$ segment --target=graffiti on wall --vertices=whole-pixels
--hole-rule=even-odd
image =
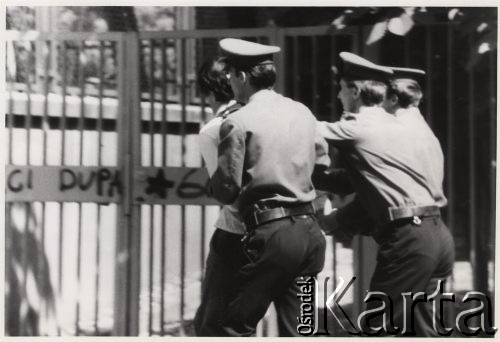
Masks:
[[[45,166],[16,166],[8,165],[6,169],[6,200],[10,202],[21,201],[93,202],[98,203],[119,203],[123,196],[125,184],[122,171],[115,167],[77,167]],[[141,167],[135,171],[133,179],[133,197],[134,203],[171,204],[218,204],[209,196],[208,185],[208,176],[204,168],[172,167],[157,168],[153,167]]]

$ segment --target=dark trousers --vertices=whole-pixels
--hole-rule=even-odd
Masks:
[[[233,234],[220,229],[216,229],[211,239],[202,286],[202,294],[201,303],[196,313],[194,320],[194,325],[196,336],[218,336],[219,325],[230,301],[236,295],[238,270],[248,262],[243,250],[242,234]]]
[[[424,337],[439,336],[433,327],[433,308],[431,302],[420,302],[415,304],[412,318],[407,309],[405,317],[404,303],[402,293],[411,293],[424,292],[429,296],[436,292],[438,281],[447,278],[452,272],[455,254],[454,242],[451,234],[439,217],[430,217],[422,219],[420,226],[409,221],[401,223],[396,222],[382,229],[374,236],[379,245],[376,268],[370,286],[370,291],[380,291],[386,293],[393,302],[393,312],[394,326],[403,329],[406,318],[406,335]],[[382,317],[378,316],[368,323],[372,327],[381,326]],[[367,304],[368,311],[381,305],[380,301],[375,301]],[[386,317],[386,327],[390,326],[389,317]]]
[[[206,267],[204,280],[202,286],[202,302],[196,313],[194,323],[197,336],[251,336],[255,334],[255,329],[258,322],[264,315],[271,302],[267,302],[265,311],[251,314],[253,323],[241,330],[231,328],[227,325],[230,310],[234,310],[240,301],[241,291],[248,288],[248,272],[254,262],[255,252],[252,248],[261,243],[262,239],[269,240],[270,236],[269,231],[264,234],[253,233],[244,244],[241,240],[243,236],[230,233],[217,229],[212,237]],[[297,296],[299,289],[294,280],[283,286],[272,296],[277,312],[279,336],[297,336],[297,319],[301,303]],[[322,256],[324,254],[324,241],[322,235],[318,246],[321,250],[321,239],[323,242]],[[312,219],[297,219],[292,221],[312,221]],[[321,260],[317,262],[321,264],[321,270],[323,261]],[[291,227],[298,228],[294,223]],[[292,219],[286,219],[289,224]]]
[[[315,217],[307,215],[280,219],[263,224],[253,231],[246,240],[245,253],[249,262],[243,266],[238,273],[237,290],[228,307],[220,326],[222,336],[254,336],[259,320],[263,318],[271,303],[275,303],[278,311],[280,336],[298,336],[297,327],[301,301],[297,296],[299,290],[296,283],[297,277],[317,274],[323,269],[325,252],[325,240]]]

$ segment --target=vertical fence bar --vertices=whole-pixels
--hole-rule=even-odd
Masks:
[[[44,275],[48,270],[45,266],[45,245],[44,247],[45,239],[45,235],[46,227],[45,223],[46,213],[46,203],[41,201],[41,208],[40,227],[41,231],[40,238],[40,253],[38,265],[38,280],[41,284],[45,281]],[[41,304],[39,313],[40,317],[47,317],[47,308],[45,304]]]
[[[97,163],[99,167],[102,166],[102,151],[103,143],[102,139],[103,127],[103,113],[104,81],[105,48],[104,41],[99,41],[99,86],[98,90],[99,96],[98,119],[96,127],[98,136],[97,157]],[[96,235],[95,268],[96,270],[94,283],[95,289],[94,314],[94,333],[97,337],[99,334],[99,300],[100,274],[99,270],[100,266],[100,257],[101,249],[100,242],[101,220],[101,205],[97,203],[96,224]]]
[[[318,66],[317,60],[318,54],[317,52],[318,46],[317,42],[318,38],[317,36],[313,36],[311,37],[312,41],[312,68],[313,66],[312,75],[312,110],[315,115],[317,115],[318,109],[317,103],[318,101],[318,69],[317,64]]]
[[[154,217],[154,204],[150,204],[150,238],[149,261],[149,316],[148,325],[149,335],[151,336],[153,332],[153,303],[154,281],[154,234],[155,230]],[[155,97],[154,88],[154,42],[151,38],[149,41],[150,52],[149,57],[149,61],[150,69],[149,78],[150,114],[149,129],[150,143],[150,166],[154,166],[154,127],[155,121],[154,114],[154,95]]]
[[[154,57],[155,43],[153,39],[149,40],[150,48],[150,53],[149,57],[150,57],[149,63],[150,67],[149,80],[150,89],[149,87],[150,105],[150,123],[149,127],[150,143],[150,166],[154,166],[154,158],[155,154],[154,143],[155,110],[155,87],[154,76],[155,62]]]
[[[447,196],[448,200],[448,222],[451,230],[453,230],[454,224],[454,217],[453,213],[454,209],[454,176],[453,167],[454,163],[453,148],[454,142],[453,125],[454,121],[453,112],[453,97],[452,99],[453,92],[452,88],[453,82],[453,68],[454,64],[453,51],[453,35],[451,26],[447,26],[447,54],[448,58],[447,79],[447,114],[446,118],[447,122],[447,157],[448,161],[447,174],[447,186],[448,192]]]
[[[202,285],[204,278],[205,272],[204,274],[205,264],[205,258],[206,250],[205,252],[206,236],[205,238],[206,232],[205,228],[206,224],[206,206],[201,206],[201,228],[200,251],[200,264],[201,276],[200,281]],[[204,95],[200,94],[201,102],[201,114],[203,123],[206,123],[207,119],[207,114],[205,108],[206,104]],[[206,165],[202,157],[200,157],[202,166],[203,167]],[[200,286],[200,293],[203,294],[203,286]]]
[[[51,56],[50,56],[52,49],[51,47],[52,45],[50,41],[47,41],[44,47],[48,53],[43,53],[44,59],[44,97],[43,118],[43,122],[41,126],[43,137],[43,159],[42,164],[46,166],[48,148],[47,147],[47,130],[49,127],[48,113],[49,91],[49,74],[50,62]]]
[[[25,224],[23,233],[22,238],[23,243],[22,248],[22,268],[23,272],[22,291],[22,296],[27,299],[28,292],[27,284],[28,268],[29,258],[28,253],[29,249],[29,245],[30,225],[29,226],[31,206],[30,202],[25,202]],[[27,317],[22,317],[23,313],[21,310],[20,314],[21,324],[21,335],[25,335],[29,328],[28,327],[29,321],[28,323]]]
[[[281,53],[277,54],[274,59],[274,63],[276,67],[277,72],[277,76],[275,85],[276,91],[282,94],[285,94],[286,88],[285,83],[286,63],[287,47],[285,41],[285,30],[282,28],[276,27],[272,29],[272,31],[269,40],[271,44],[275,44],[281,48]]]
[[[4,263],[6,279],[5,280],[5,284],[11,285],[15,276],[14,272],[13,263],[13,254],[12,252],[13,246],[12,236],[13,224],[11,216],[12,211],[13,203],[9,202],[5,202],[5,207],[5,263]],[[4,311],[5,309],[4,333],[12,335],[15,332],[10,329],[7,321],[16,319],[10,316],[13,314],[8,309],[10,304],[6,303]]]
[[[67,45],[65,40],[61,41],[62,63],[62,90],[62,108],[60,125],[61,135],[61,166],[65,165],[66,136],[66,106],[67,84]],[[59,231],[58,252],[59,250],[58,259],[58,285],[59,297],[62,293],[62,273],[63,243],[63,236],[64,232],[63,227],[64,202],[59,202]],[[58,335],[61,336],[61,331],[58,324]]]
[[[140,226],[140,205],[133,203],[134,195],[134,182],[133,171],[139,168],[141,163],[140,153],[141,153],[141,130],[142,116],[135,113],[141,113],[141,102],[139,82],[135,82],[140,79],[140,56],[139,39],[137,33],[129,33],[127,36],[127,65],[126,69],[128,73],[129,81],[134,84],[128,86],[127,103],[129,108],[127,133],[133,138],[127,142],[129,151],[127,159],[129,163],[127,168],[128,176],[126,207],[128,211],[129,219],[128,231],[129,239],[128,252],[130,256],[128,280],[130,284],[129,288],[128,305],[129,314],[128,322],[128,335],[134,336],[139,334],[139,318],[140,276],[141,236],[140,229],[135,229]],[[127,139],[127,135],[123,136]]]
[[[141,112],[139,79],[140,81],[139,64],[140,49],[138,34],[134,32],[122,33],[118,43],[118,67],[117,78],[119,101],[119,112],[123,114],[119,119],[119,155],[118,163],[123,175],[123,195],[118,207],[118,218],[116,228],[116,254],[114,318],[114,336],[122,336],[126,335],[133,336],[138,335],[139,331],[140,263],[140,247],[141,241],[140,224],[140,205],[133,203],[134,194],[133,190],[134,178],[133,170],[140,167],[141,135],[141,127],[142,115],[136,115]]]
[[[8,129],[9,133],[8,148],[8,163],[11,165],[13,162],[12,158],[13,140],[13,125],[14,121],[13,104],[13,93],[14,85],[16,78],[16,73],[12,74],[10,68],[8,74],[9,93],[8,116]],[[13,41],[11,45],[7,44],[7,49],[12,47],[12,54],[15,54],[15,42]]]
[[[29,243],[28,239],[29,233],[29,223],[31,206],[29,202],[25,202],[25,224],[23,237],[22,258],[22,269],[23,273],[22,288],[22,292],[25,297],[27,294],[27,286],[28,264],[28,258],[27,254],[29,249]],[[32,90],[31,86],[30,75],[31,70],[29,65],[26,81],[27,85],[27,106],[25,126],[27,136],[26,137],[26,154],[27,158],[26,165],[31,165],[31,155],[30,151],[31,147],[31,122],[32,118],[31,107],[31,94]],[[27,321],[23,318],[20,327],[23,335],[26,330]],[[31,46],[30,55],[34,54],[33,49],[34,43],[28,42]]]
[[[85,53],[85,42],[83,42],[79,45],[78,52],[79,57],[78,68],[80,95],[80,112],[78,122],[79,138],[79,160],[78,165],[83,166],[84,140],[84,127],[85,105],[85,83],[84,64],[83,66],[81,55]],[[81,284],[81,250],[82,228],[82,204],[78,202],[78,210],[77,255],[77,268],[76,272],[77,284],[76,307],[75,335],[79,337],[80,331],[80,318]]]
[[[336,74],[330,71],[331,83],[330,81],[331,89],[331,93],[332,99],[330,117],[330,122],[337,118],[338,113],[337,102],[337,83]],[[336,41],[337,37],[333,34],[330,38],[330,44],[331,48],[330,49],[331,53],[330,59],[331,57],[332,62],[336,64],[337,57],[337,43]]]
[[[336,75],[332,72],[330,72],[331,78],[331,106],[330,121],[333,122],[337,117],[337,102],[336,100],[337,96]],[[332,291],[336,290],[337,282],[337,257],[336,252],[337,254],[336,241],[332,236],[332,242],[333,264],[333,280]],[[336,43],[336,36],[332,35],[330,39],[331,49],[331,59],[336,65],[336,54],[337,50]],[[329,154],[333,157],[332,153]]]
[[[338,93],[336,74],[332,71],[330,71],[331,83],[330,81],[331,89],[331,104],[330,121],[335,121],[333,120],[337,118],[338,113],[337,102],[337,91]],[[332,34],[330,42],[331,46],[331,58],[332,62],[336,64],[337,47],[336,42],[336,36]]]
[[[432,83],[433,71],[432,62],[433,56],[432,52],[433,50],[431,26],[425,25],[425,42],[426,46],[425,55],[426,77],[425,93],[426,113],[425,113],[429,126],[431,127],[433,126],[432,107]]]
[[[43,159],[42,163],[45,167],[47,164],[47,153],[48,149],[47,142],[47,130],[51,128],[49,127],[48,110],[49,84],[49,72],[51,57],[53,42],[47,40],[45,47],[47,53],[43,53],[44,59],[44,100],[43,121],[42,125],[43,139]],[[45,270],[45,266],[44,262],[45,258],[45,215],[46,203],[42,201],[41,204],[41,214],[40,223],[41,227],[40,238],[40,254],[37,268],[38,270],[38,275],[37,279],[39,283],[42,283]],[[38,314],[42,317],[47,313],[42,311]]]
[[[299,38],[298,36],[294,36],[293,39],[293,73],[292,71],[293,79],[293,96],[294,100],[299,101],[301,100],[299,96],[299,85],[300,81],[299,68],[299,48],[298,44]]]
[[[185,166],[186,142],[185,143],[186,133],[186,107],[187,103],[186,92],[186,38],[182,38],[181,41],[181,103],[182,117],[180,129],[181,137],[181,166]],[[180,287],[181,285],[180,308],[180,336],[185,336],[184,325],[184,315],[185,293],[185,254],[186,232],[186,209],[184,205],[181,205],[181,275]]]
[[[128,40],[125,34],[119,39],[116,45],[117,51],[116,55],[117,61],[117,83],[118,113],[122,113],[122,117],[117,117],[118,147],[118,155],[117,162],[120,170],[124,176],[123,183],[123,200],[119,203],[118,207],[116,231],[116,256],[114,304],[114,320],[113,335],[118,336],[125,336],[130,334],[129,324],[130,314],[129,315],[130,306],[128,302],[130,295],[130,288],[127,282],[129,278],[129,260],[127,260],[129,251],[129,228],[131,224],[131,204],[130,193],[128,189],[131,177],[129,169],[132,163],[130,159],[130,146],[127,142],[136,138],[132,133],[130,113],[127,100],[127,89],[126,84],[128,80],[127,65],[127,56],[125,50],[128,44]],[[140,119],[138,120],[140,125],[142,114],[140,110],[138,112]],[[138,77],[135,82],[143,82]],[[139,139],[141,130],[139,127]]]
[[[496,205],[496,191],[495,191],[497,183],[496,176],[496,159],[497,145],[496,126],[497,128],[496,113],[497,104],[496,100],[497,94],[496,77],[496,73],[491,72],[489,78],[489,92],[490,100],[489,107],[490,133],[489,137],[490,145],[490,180],[491,184],[490,191],[490,222],[489,227],[491,234],[489,237],[492,242],[496,241],[496,236],[495,223],[496,217],[495,213]],[[496,70],[496,61],[495,54],[490,51],[489,54],[489,70],[491,71]],[[492,263],[493,261],[492,274],[489,275],[491,279],[495,279],[495,269],[496,263],[495,256],[495,252],[493,249]],[[493,289],[491,292],[492,296],[495,297],[495,288],[493,285]],[[493,242],[493,247],[496,245]],[[494,297],[492,302],[495,302]]]
[[[27,105],[26,111],[25,128],[27,136],[26,137],[26,147],[27,165],[31,165],[31,155],[30,151],[31,143],[31,121],[32,117],[31,110],[31,95],[32,91],[31,84],[30,66],[28,66],[27,79],[26,77],[27,100],[26,107]],[[28,43],[33,46],[32,42]]]
[[[454,187],[454,157],[453,153],[454,149],[454,134],[453,91],[453,81],[454,83],[453,74],[454,63],[453,48],[453,29],[450,24],[447,28],[447,59],[448,57],[447,66],[447,111],[446,115],[447,135],[447,159],[448,161],[446,170],[447,180],[447,192],[448,205],[447,218],[449,229],[453,234],[455,218],[454,212],[455,208],[454,203],[455,194]],[[450,287],[453,291],[454,285],[454,275],[452,273]]]
[[[470,212],[469,220],[469,224],[471,235],[471,261],[474,277],[475,276],[477,275],[478,259],[478,255],[480,252],[476,249],[478,248],[476,238],[477,237],[475,201],[476,194],[475,187],[475,139],[474,98],[475,79],[474,74],[474,68],[471,68],[469,72],[468,105],[468,126],[469,144],[468,148],[469,158],[469,163],[468,167],[469,171],[469,214]],[[477,277],[473,278],[473,285],[475,289],[480,290],[477,286]],[[472,47],[474,46],[472,37],[469,35],[469,46]]]
[[[75,335],[78,336],[80,335],[80,318],[81,284],[81,248],[82,226],[82,204],[78,202],[78,228],[77,239],[78,243],[77,248],[77,279],[76,308],[75,331]]]
[[[162,38],[160,47],[161,49],[161,102],[162,114],[161,121],[162,155],[161,166],[166,168],[167,154],[167,131],[166,127],[167,117],[166,83],[166,40]],[[160,336],[164,336],[165,332],[164,330],[165,312],[165,287],[166,259],[165,261],[166,253],[166,221],[165,217],[166,213],[166,207],[163,203],[161,207],[161,262],[160,273],[160,286],[161,290],[160,297]]]

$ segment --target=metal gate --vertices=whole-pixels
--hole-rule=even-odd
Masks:
[[[98,39],[85,34],[43,34],[38,37],[23,37],[11,32],[7,42],[7,94],[6,137],[7,141],[6,198],[6,333],[12,335],[89,335],[109,333],[113,325],[112,309],[115,274],[109,271],[115,263],[117,217],[121,210],[121,178],[123,159],[118,151],[125,137],[117,132],[124,130],[124,89],[123,76],[125,68],[124,37],[119,34],[105,34]],[[85,74],[85,58],[97,58],[96,64],[102,66],[95,72],[101,82],[90,90]],[[120,72],[116,72],[116,79],[105,81],[103,66],[107,57]],[[105,95],[112,92],[114,96]]]

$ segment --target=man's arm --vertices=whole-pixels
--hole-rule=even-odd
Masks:
[[[210,184],[212,194],[214,198],[224,204],[231,204],[235,202],[240,192],[242,184],[242,178],[246,144],[245,143],[246,134],[237,121],[229,118],[222,123],[220,130],[220,139],[218,147],[218,163],[217,168],[211,179]]]
[[[316,125],[315,144],[316,154],[316,161],[312,176],[312,180],[314,187],[318,190],[326,191],[342,195],[346,195],[354,192],[348,176],[344,169],[330,169],[331,161],[328,152],[328,144],[323,136],[332,136],[330,131],[337,132],[340,128],[338,123],[317,122]],[[344,134],[345,139],[349,141],[351,137]],[[335,133],[336,137],[341,138],[341,134]]]
[[[315,166],[328,167],[330,166],[331,162],[329,155],[329,147],[327,142],[323,137],[320,132],[317,125],[316,124],[315,135],[315,153],[316,155]]]
[[[359,128],[357,118],[355,114],[348,113],[342,116],[341,120],[332,123],[324,121],[318,121],[316,125],[316,129],[319,134],[330,143],[336,146],[343,146],[351,144],[357,137],[357,132]]]

